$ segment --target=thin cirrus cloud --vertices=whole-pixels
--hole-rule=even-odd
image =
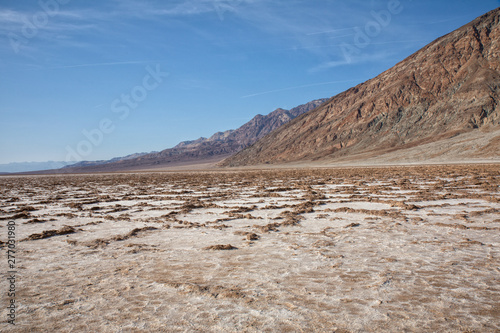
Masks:
[[[132,19],[138,19],[146,21],[158,19],[164,16],[181,17],[213,13],[222,19],[227,12],[236,13],[241,4],[254,2],[250,0],[218,1],[183,1],[175,3],[169,2],[154,3],[126,0],[124,1],[111,1],[113,10],[106,11],[89,8],[77,8],[69,9],[61,6],[51,14],[47,16],[47,20],[40,26],[36,26],[36,38],[45,39],[53,39],[69,35],[73,32],[93,29],[105,33],[110,33],[109,27],[123,24]],[[34,6],[28,10],[0,9],[0,33],[7,35],[15,34],[22,38],[23,34],[22,29],[29,21],[32,25],[34,16],[44,11],[38,6]]]
[[[22,24],[23,20],[25,16],[21,13],[16,11],[5,9],[1,10],[0,11],[0,24],[4,25],[5,24],[13,24],[11,23],[18,24]]]
[[[260,92],[247,95],[243,96],[240,97],[243,98],[247,98],[254,97],[262,95],[269,94],[277,92],[281,92],[285,91],[311,87],[318,86],[336,84],[341,83],[358,82],[362,79],[351,79],[349,80],[343,80],[324,82],[296,86],[277,89]]]
[[[138,2],[130,0],[116,2],[122,10],[126,13],[145,18],[147,17],[162,16],[186,16],[199,15],[209,13],[216,13],[220,19],[223,19],[223,15],[227,12],[236,13],[242,5],[255,3],[259,0],[192,0],[174,1],[155,3]]]
[[[56,42],[60,45],[76,47],[80,44],[92,50],[92,45],[72,38],[72,34],[80,30],[90,30],[99,31],[109,35],[110,31],[116,34],[118,30],[108,28],[132,18],[146,20],[158,18],[165,16],[179,17],[209,14],[217,15],[222,21],[226,15],[233,15],[245,23],[271,36],[278,38],[284,47],[275,49],[284,51],[289,50],[298,51],[303,50],[317,57],[321,64],[309,70],[309,74],[325,69],[367,61],[369,57],[363,57],[348,61],[343,59],[340,44],[353,44],[354,28],[353,23],[361,27],[368,17],[358,17],[356,21],[345,24],[349,13],[353,10],[351,6],[340,4],[341,8],[327,16],[315,11],[305,15],[301,12],[285,9],[295,6],[294,2],[275,1],[271,3],[259,0],[188,0],[172,2],[139,2],[130,0],[112,1],[115,5],[111,11],[99,11],[89,8],[70,9],[62,7],[54,17],[50,17],[47,25],[40,29],[40,33],[37,38]],[[30,13],[4,9],[0,11],[0,31],[18,31],[26,18],[33,14],[33,9]],[[138,62],[111,62],[68,65],[60,68],[84,67],[129,64]],[[375,45],[402,43],[402,41],[393,42],[378,38],[369,43]],[[337,44],[331,44],[332,39],[341,39]],[[311,20],[311,17],[317,15],[318,19]],[[257,39],[254,43],[261,43]],[[415,41],[406,41],[410,43]]]
[[[351,31],[356,27],[349,27],[351,28],[346,28],[338,29],[323,31],[307,33],[308,36],[316,35],[327,34],[335,33],[341,31]]]
[[[7,42],[0,45],[0,47],[4,47],[12,48],[11,43],[14,41],[24,40],[20,45],[24,51],[35,49],[32,42],[38,39],[48,41],[60,39],[76,31],[87,31],[91,29],[95,29],[97,26],[94,19],[99,13],[85,9],[83,10],[57,10],[51,15],[45,15],[45,20],[40,23],[36,24],[33,17],[44,17],[38,14],[43,13],[42,9],[35,7],[28,11],[13,10],[7,9],[0,9],[0,33],[5,35]],[[29,35],[26,35],[26,31],[29,31]]]
[[[89,67],[110,66],[127,65],[142,64],[146,64],[154,62],[158,62],[157,61],[151,60],[140,60],[136,61],[122,61],[112,62],[92,63],[78,64],[62,66],[54,67],[51,68],[54,69],[61,69],[70,68]]]
[[[308,73],[311,74],[320,72],[343,66],[351,66],[370,62],[374,62],[382,60],[386,60],[396,55],[396,52],[391,50],[373,51],[368,52],[365,50],[358,49],[358,54],[350,54],[349,57],[343,54],[341,47],[345,47],[347,45],[356,47],[355,44],[343,43],[345,44],[332,44],[309,47],[305,47],[302,49],[308,49],[329,48],[333,50],[325,53],[329,59],[313,67],[309,68]],[[369,45],[377,45],[400,44],[407,44],[407,47],[412,47],[416,44],[412,42],[422,41],[424,40],[408,40],[404,41],[373,42]]]
[[[353,56],[348,59],[344,57],[340,58],[336,58],[335,60],[330,60],[323,62],[318,65],[311,68],[307,71],[311,74],[332,69],[333,68],[341,66],[347,66],[356,65],[364,63],[375,62],[392,58],[396,52],[392,50],[382,50],[375,52],[360,52],[360,55]],[[380,44],[385,44],[383,43],[377,43]]]
[[[92,30],[104,32],[103,36],[110,33],[109,27],[121,24],[132,18],[145,20],[158,19],[164,16],[180,17],[201,15],[210,13],[222,20],[228,15],[233,15],[245,23],[269,35],[280,38],[296,49],[308,49],[313,53],[324,55],[323,51],[314,50],[314,47],[321,47],[321,38],[314,36],[333,31],[311,32],[312,29],[320,29],[325,26],[324,22],[312,27],[309,20],[301,17],[300,13],[293,11],[286,11],[287,6],[295,6],[287,2],[279,1],[271,3],[258,0],[189,0],[163,3],[141,2],[127,0],[123,1],[116,1],[116,7],[109,11],[97,11],[91,8],[68,9],[62,7],[54,16],[49,18],[49,22],[38,30],[37,38],[54,41],[70,46],[74,46],[74,42],[71,37],[72,33],[82,30]],[[0,10],[0,31],[7,33],[20,33],[20,30],[26,19],[36,13],[35,8],[28,12],[22,12],[10,10]],[[334,21],[340,22],[337,16]],[[110,29],[116,34],[116,29]],[[331,28],[328,24],[326,28]]]
[[[154,10],[148,12],[151,14],[158,15],[181,16],[197,15],[216,11],[217,7],[213,4],[209,3],[196,3],[192,1],[188,1],[190,2],[186,2],[178,4],[172,8],[168,8],[160,10]],[[234,7],[228,7],[233,10],[234,10]]]
[[[38,11],[34,10],[26,11],[19,11],[7,9],[0,9],[0,24],[14,24],[15,26],[11,26],[9,27],[3,26],[4,29],[9,29],[16,28],[23,25],[28,21],[32,21],[34,16],[39,13],[43,12],[41,8],[38,8]],[[51,15],[47,15],[47,24],[44,24],[44,26],[49,26],[51,20],[56,21],[62,19],[76,19],[80,20],[86,18],[89,12],[87,10],[83,11],[77,11],[57,10]]]

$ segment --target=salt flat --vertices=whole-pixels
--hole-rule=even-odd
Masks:
[[[7,221],[15,221],[17,242],[16,325],[7,324],[7,257],[2,255],[0,330],[16,332],[287,332],[473,332],[498,332],[500,328],[500,178],[498,165],[414,166],[413,167],[244,171],[0,177],[0,244],[6,251]]]

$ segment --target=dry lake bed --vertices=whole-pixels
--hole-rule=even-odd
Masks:
[[[499,165],[408,167],[205,172],[30,176],[6,176],[0,178],[0,218],[1,274],[0,331],[25,332],[437,332],[500,332],[500,182]]]

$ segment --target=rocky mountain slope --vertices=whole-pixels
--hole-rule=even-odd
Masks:
[[[111,171],[153,168],[173,165],[192,164],[206,162],[217,162],[247,147],[274,130],[298,116],[321,105],[329,99],[318,99],[291,109],[287,110],[280,108],[266,115],[257,115],[251,120],[235,130],[231,130],[216,133],[209,138],[200,138],[196,140],[182,142],[172,148],[157,152],[146,154],[141,154],[137,157],[130,155],[127,158],[115,159],[105,162],[99,161],[98,163],[90,162],[80,162],[73,166],[64,167],[64,172],[88,172]]]
[[[333,97],[319,108],[296,118],[265,137],[252,146],[225,160],[222,165],[235,166],[304,161],[332,161],[355,156],[366,158],[427,145],[426,155],[430,158],[446,152],[446,147],[439,142],[462,142],[458,138],[472,136],[484,145],[469,147],[465,153],[460,145],[454,146],[457,153],[478,158],[500,157],[500,109],[499,105],[500,81],[500,9],[496,9],[480,17],[468,24],[436,40],[380,75]],[[480,141],[484,133],[488,133],[490,139]]]

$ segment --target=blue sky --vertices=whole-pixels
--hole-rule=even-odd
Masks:
[[[111,0],[107,1],[49,0],[33,1],[1,0],[0,8],[0,163],[31,161],[97,160],[172,147],[179,142],[238,127],[259,113],[266,114],[279,107],[290,108],[317,98],[330,97],[379,74],[435,39],[463,25],[500,5],[498,0],[413,1],[409,0],[340,1],[334,0],[188,0],[154,1]]]

